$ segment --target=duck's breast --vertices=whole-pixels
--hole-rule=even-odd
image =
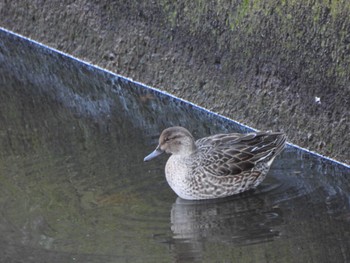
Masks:
[[[168,160],[165,167],[165,173],[167,182],[176,194],[185,199],[192,199],[191,196],[191,166],[188,159],[177,155],[172,155]]]

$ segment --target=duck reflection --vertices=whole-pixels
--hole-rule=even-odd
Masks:
[[[201,259],[203,250],[202,243],[229,243],[237,245],[247,245],[271,241],[280,235],[278,227],[283,221],[281,210],[277,206],[269,205],[267,200],[260,196],[249,193],[228,198],[204,201],[189,201],[178,198],[172,206],[171,213],[171,229],[173,233],[173,250],[178,261]]]

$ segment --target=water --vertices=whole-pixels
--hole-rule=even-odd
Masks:
[[[187,201],[177,198],[165,181],[164,172],[166,156],[146,164],[142,159],[156,146],[159,133],[163,128],[174,125],[183,125],[193,132],[196,138],[219,132],[249,130],[237,124],[117,76],[86,65],[4,31],[0,31],[0,234],[0,262],[191,262],[195,261],[214,262],[350,262],[350,197],[349,168],[289,146],[276,160],[266,180],[256,191],[224,199],[207,201]]]

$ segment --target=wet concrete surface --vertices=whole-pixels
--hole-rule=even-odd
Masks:
[[[350,132],[349,52],[350,5],[346,0],[331,2],[269,1],[220,1],[220,3],[195,1],[154,1],[148,2],[126,1],[48,1],[35,0],[31,1],[5,1],[0,4],[0,25],[53,47],[123,75],[166,91],[260,130],[275,130],[286,131],[291,142],[349,164]]]

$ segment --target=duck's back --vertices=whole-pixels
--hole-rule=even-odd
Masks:
[[[238,174],[246,171],[250,171],[255,168],[261,163],[265,163],[265,166],[270,166],[273,160],[282,150],[284,146],[286,138],[283,133],[257,132],[258,133],[240,134],[235,133],[227,134],[219,134],[203,138],[196,141],[197,151],[197,166],[201,166],[209,174],[217,176],[226,176]]]

